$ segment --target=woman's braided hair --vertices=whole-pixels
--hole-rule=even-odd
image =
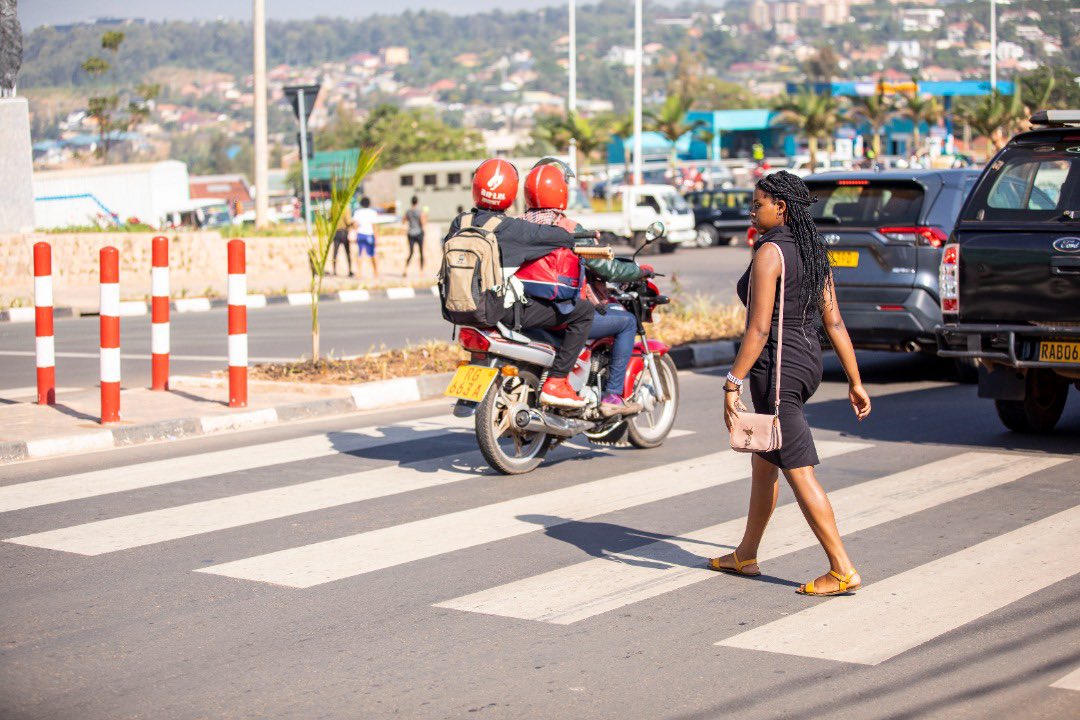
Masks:
[[[810,196],[808,187],[801,178],[787,171],[781,170],[761,178],[756,186],[775,200],[783,200],[786,204],[786,224],[795,242],[802,266],[803,280],[800,290],[803,307],[803,324],[811,314],[810,307],[820,308],[825,290],[832,280],[831,267],[825,243],[810,214],[809,208],[818,199]]]

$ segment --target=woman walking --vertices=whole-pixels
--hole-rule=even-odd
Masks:
[[[738,284],[738,293],[745,305],[750,294],[746,335],[725,384],[725,421],[730,432],[739,412],[746,410],[739,397],[746,379],[756,413],[774,412],[780,292],[789,311],[783,317],[779,416],[782,438],[781,449],[752,455],[752,486],[746,530],[734,553],[709,560],[711,570],[751,576],[761,574],[755,556],[778,498],[778,473],[782,470],[808,523],[828,556],[830,571],[796,590],[805,595],[833,595],[858,590],[862,581],[844,548],[830,503],[813,470],[820,461],[802,407],[818,388],[822,377],[822,356],[816,320],[820,319],[849,381],[849,399],[860,422],[870,414],[871,400],[862,385],[852,345],[838,309],[827,251],[810,215],[809,206],[814,202],[804,181],[792,174],[781,170],[757,181],[750,219],[758,233],[752,263]],[[785,268],[783,288],[778,284]]]

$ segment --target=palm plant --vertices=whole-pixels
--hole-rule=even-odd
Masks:
[[[955,115],[979,136],[987,138],[996,151],[1003,147],[1007,139],[1012,135],[1016,125],[1025,118],[1025,110],[1022,100],[1020,83],[1016,83],[1014,93],[1010,96],[994,89],[987,95],[958,104]]]
[[[310,289],[311,299],[312,334],[312,361],[316,363],[320,359],[319,340],[320,333],[319,320],[319,305],[326,264],[332,246],[335,233],[343,216],[365,177],[375,165],[382,148],[366,148],[361,150],[351,174],[346,175],[334,173],[331,182],[330,203],[329,212],[322,209],[315,212],[315,237],[309,236],[308,256],[312,272]]]
[[[611,128],[611,133],[615,136],[621,138],[623,145],[624,167],[625,177],[630,178],[630,173],[632,140],[634,129],[634,115],[631,112],[623,117],[616,119]]]
[[[566,124],[576,143],[577,150],[581,157],[586,163],[590,162],[597,150],[602,149],[606,144],[607,138],[602,123],[581,116],[572,112],[566,117]]]
[[[872,145],[876,157],[881,155],[881,135],[885,125],[897,112],[893,101],[882,93],[878,93],[874,95],[858,97],[853,100],[851,110],[853,115],[865,121],[872,127]]]
[[[910,118],[913,122],[913,142],[914,152],[917,156],[921,148],[920,127],[924,122],[929,126],[937,125],[944,116],[944,109],[935,96],[921,96],[916,93],[905,96],[905,103],[901,112],[903,116]]]
[[[649,129],[658,132],[671,142],[670,159],[671,167],[675,167],[677,163],[677,151],[676,144],[679,139],[688,133],[693,132],[706,123],[700,120],[688,122],[686,116],[692,105],[692,98],[676,94],[667,96],[663,104],[658,111],[645,113]]]
[[[716,133],[706,127],[699,127],[695,134],[697,139],[706,145],[707,160],[712,161],[713,142],[716,138]]]
[[[809,91],[804,91],[780,101],[776,106],[777,115],[773,123],[792,125],[807,137],[810,169],[813,173],[817,168],[817,154],[820,140],[828,140],[834,133],[839,120],[840,112],[839,102],[830,94],[816,94]]]

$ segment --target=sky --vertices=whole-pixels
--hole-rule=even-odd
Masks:
[[[126,0],[18,0],[18,13],[24,32],[43,24],[64,24],[102,17],[129,17],[155,20],[168,19],[184,20],[221,18],[251,20],[252,0],[127,0]],[[386,4],[371,0],[266,0],[268,16],[273,19],[299,19],[323,16],[358,18],[387,10]],[[532,9],[559,4],[564,4],[565,0],[425,0],[397,0],[391,5],[396,12],[411,9],[438,9],[453,13],[469,13],[498,7],[507,10]]]

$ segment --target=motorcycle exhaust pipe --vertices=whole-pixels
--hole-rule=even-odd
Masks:
[[[515,413],[514,420],[515,425],[519,430],[531,432],[540,432],[560,437],[569,438],[592,427],[593,423],[589,421],[571,418],[567,418],[543,412],[536,409],[526,409],[522,408]]]

